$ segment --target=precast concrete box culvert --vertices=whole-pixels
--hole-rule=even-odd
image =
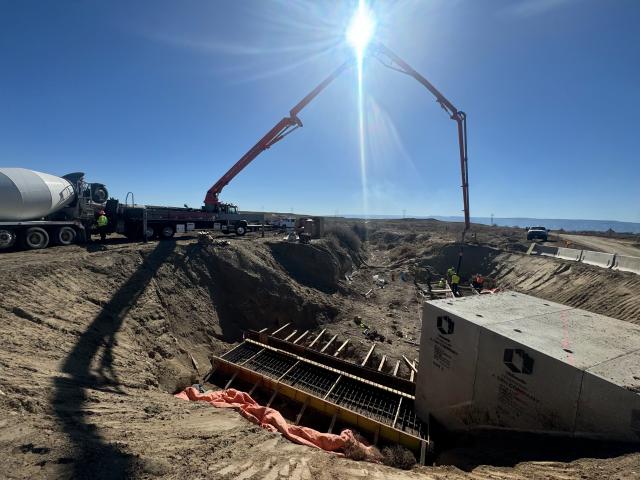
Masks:
[[[513,292],[504,292],[496,294],[426,302],[423,311],[421,344],[415,403],[417,413],[425,422],[431,417],[450,431],[461,432],[490,430],[558,434],[574,437],[630,442],[640,442],[640,326],[578,309]]]

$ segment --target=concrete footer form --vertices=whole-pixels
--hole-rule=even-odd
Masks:
[[[425,421],[430,416],[452,431],[496,429],[618,441],[640,442],[640,326],[514,292],[504,292],[496,294],[426,302],[423,312],[421,345],[415,402],[416,411]]]

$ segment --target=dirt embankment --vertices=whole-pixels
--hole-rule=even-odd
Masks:
[[[526,241],[526,233],[521,229],[474,225],[471,233],[467,233],[463,256],[461,272],[464,284],[474,273],[480,273],[495,280],[497,286],[503,289],[511,289],[597,313],[636,323],[640,322],[640,276],[632,273],[616,271],[580,263],[547,257],[524,255],[530,243]],[[459,226],[435,221],[395,221],[388,223],[375,223],[370,227],[368,247],[369,251],[368,263],[379,267],[386,272],[413,271],[424,281],[427,269],[442,274],[450,267],[457,267],[460,252],[459,239]],[[607,239],[625,245],[629,239]]]
[[[585,264],[547,257],[531,256],[488,247],[470,245],[463,249],[463,275],[469,276],[475,273],[480,273],[493,279],[499,288],[515,290],[549,300],[635,323],[640,323],[640,276],[633,273],[615,271]],[[441,272],[446,271],[447,266],[456,264],[461,249],[456,245],[446,245],[436,249],[431,255],[420,259],[418,264],[423,267],[430,266]]]

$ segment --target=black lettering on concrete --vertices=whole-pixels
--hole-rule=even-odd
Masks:
[[[441,370],[446,370],[450,368],[453,360],[458,356],[458,352],[452,347],[450,339],[440,334],[432,340],[434,344],[434,348],[433,365]]]

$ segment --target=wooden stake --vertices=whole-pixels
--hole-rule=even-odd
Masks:
[[[248,393],[251,396],[259,385],[260,384],[260,380],[257,380],[253,385],[251,389]]]
[[[285,329],[290,325],[290,322],[284,325],[271,334],[271,336],[275,336],[280,332]]]
[[[348,339],[344,341],[334,354],[334,357],[336,357],[340,354],[344,347],[348,344],[349,340]]]
[[[232,383],[235,379],[238,374],[237,370],[232,376],[225,386],[224,388],[225,390],[229,388]]]
[[[412,362],[410,362],[406,356],[402,355],[402,357],[406,363],[409,367],[411,369],[415,372],[417,373],[417,369]]]
[[[269,407],[277,395],[278,393],[277,389],[276,391],[275,389],[271,397],[266,406]]]
[[[329,341],[320,351],[322,353],[326,352],[325,351],[332,343],[337,337],[337,335],[334,335]]]
[[[336,420],[337,416],[337,412],[336,411],[332,417],[332,418],[328,431],[328,433],[331,433],[335,425]]]
[[[287,341],[291,340],[289,339],[291,338],[296,334],[298,330],[293,330],[293,332],[287,336],[284,340]]]
[[[323,329],[315,338],[309,346],[308,348],[312,348],[315,344],[325,332],[326,330],[327,329]]]
[[[373,344],[370,348],[366,356],[363,361],[362,360],[361,366],[366,366],[367,363],[369,359],[375,348],[376,344],[377,343],[373,343]]]
[[[301,340],[307,335],[309,331],[307,330],[301,334],[297,339],[295,339],[293,343],[296,344]]]
[[[423,439],[421,443],[420,460],[420,465],[424,466],[426,462],[426,458],[427,442],[424,440]]]
[[[295,425],[298,425],[307,407],[309,400],[310,399],[306,398],[297,416],[295,421]]]
[[[383,356],[378,367],[378,371],[382,371],[383,366],[386,360],[386,355],[383,355]]]

